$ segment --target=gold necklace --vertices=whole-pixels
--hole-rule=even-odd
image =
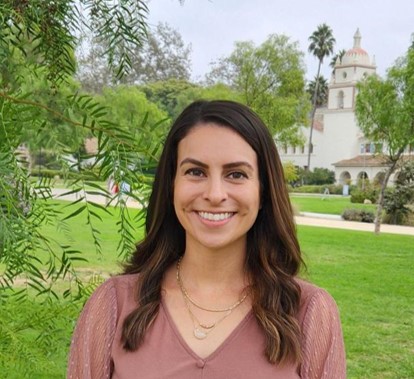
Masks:
[[[226,308],[220,309],[213,309],[204,307],[200,305],[194,300],[191,298],[184,286],[181,278],[180,271],[180,265],[182,257],[177,262],[177,269],[176,274],[177,282],[179,286],[184,297],[197,308],[210,312],[216,312],[221,313],[230,311],[234,309],[244,302],[244,301],[247,297],[247,291],[238,301],[232,305]]]
[[[205,324],[199,321],[197,317],[194,314],[191,309],[190,304],[186,298],[184,296],[184,300],[188,311],[193,323],[193,333],[194,337],[200,340],[201,340],[205,339],[208,335],[215,327],[232,313],[232,310],[227,311],[223,316],[213,323],[211,324]]]
[[[176,278],[188,311],[193,323],[193,333],[194,337],[200,340],[205,339],[212,330],[221,322],[231,314],[234,309],[238,306],[246,299],[247,295],[246,294],[234,304],[227,308],[222,310],[216,309],[211,310],[207,308],[200,306],[192,300],[185,288],[182,282],[180,274],[180,267],[181,257],[177,262],[177,271]],[[205,324],[199,321],[192,311],[190,303],[199,308],[206,311],[213,312],[226,312],[223,316],[216,321],[211,324]]]

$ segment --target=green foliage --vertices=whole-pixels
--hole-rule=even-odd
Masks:
[[[240,94],[241,101],[254,109],[269,127],[279,141],[294,145],[298,145],[303,142],[299,132],[300,125],[305,123],[310,105],[305,90],[305,86],[303,62],[303,54],[299,51],[297,42],[291,42],[287,36],[281,35],[272,35],[259,46],[255,46],[252,42],[236,42],[234,51],[227,57],[223,58],[214,65],[207,78],[208,83],[224,83]]]
[[[350,191],[351,197],[351,203],[364,203],[365,200],[369,200],[373,204],[377,202],[379,192],[379,188],[375,186],[367,185],[364,188],[360,187],[356,187]]]
[[[70,171],[64,174],[61,169],[47,169],[39,166],[32,169],[31,174],[31,178],[39,178],[39,180],[46,179],[44,178],[51,179],[57,179],[55,178],[65,177],[66,180],[74,180],[95,181],[99,178],[99,170],[94,171],[89,169],[84,169],[80,172],[76,171]],[[66,181],[65,183],[66,187],[69,183]]]
[[[200,97],[201,88],[197,85],[184,80],[171,79],[164,81],[159,81],[146,84],[139,87],[139,90],[143,92],[150,101],[156,104],[161,109],[168,114],[171,119],[175,119],[184,107],[194,100]]]
[[[376,232],[379,232],[383,205],[385,196],[385,189],[391,175],[398,166],[398,163],[407,147],[414,144],[414,50],[409,49],[404,57],[400,58],[398,62],[388,70],[387,77],[383,80],[373,74],[357,85],[358,91],[355,110],[358,123],[365,136],[374,143],[384,146],[388,168],[385,175],[379,197],[376,221]]]
[[[384,209],[386,213],[386,218],[390,223],[397,224],[404,224],[407,220],[410,214],[413,213],[412,205],[414,204],[414,162],[407,161],[403,166],[397,175],[397,179],[395,183],[395,187],[386,192],[384,202]]]
[[[84,259],[84,246],[74,247],[76,238],[67,227],[70,220],[84,217],[83,231],[91,243],[91,250],[101,256],[104,237],[99,229],[103,214],[110,214],[114,210],[90,199],[98,194],[107,199],[111,196],[106,188],[79,176],[67,183],[68,191],[74,198],[64,213],[52,200],[51,180],[43,178],[33,181],[30,177],[31,163],[26,161],[22,143],[26,144],[32,153],[46,152],[53,157],[62,177],[68,179],[70,173],[83,167],[87,161],[92,171],[105,181],[112,174],[118,182],[134,183],[134,190],[128,195],[143,206],[147,200],[151,177],[145,173],[155,165],[160,141],[153,138],[160,120],[155,120],[156,115],[143,109],[133,124],[134,130],[109,117],[110,111],[90,96],[81,93],[73,78],[76,67],[74,52],[84,29],[109,42],[105,52],[110,66],[119,81],[131,66],[128,53],[140,45],[145,33],[146,2],[138,0],[100,1],[83,0],[41,1],[7,1],[0,2],[0,347],[0,368],[12,373],[6,377],[52,377],[61,370],[55,363],[55,352],[61,358],[67,351],[58,347],[68,343],[68,334],[63,335],[60,330],[73,322],[66,300],[71,302],[88,294],[88,285],[75,267]],[[119,256],[128,255],[134,247],[136,235],[136,223],[142,223],[145,213],[144,206],[138,215],[131,215],[123,198],[115,197],[113,201],[120,216],[116,229],[118,241],[117,248]],[[64,243],[54,238],[56,234],[46,235],[43,228],[52,225],[69,237]],[[97,140],[97,151],[87,152],[81,145],[86,135]],[[16,360],[20,357],[29,364],[23,371]],[[75,162],[64,159],[64,155],[74,155]]]
[[[319,107],[325,106],[327,105],[328,97],[328,83],[326,79],[322,76],[319,76],[319,78],[316,78],[308,83],[307,86],[306,90],[310,98],[312,99],[316,90],[317,91],[316,96],[316,106]]]
[[[315,168],[311,171],[303,169],[299,169],[299,178],[302,183],[306,183],[308,185],[314,185],[333,184],[335,181],[335,175],[334,171],[329,170],[325,168]]]
[[[335,69],[335,65],[336,65],[338,61],[341,62],[343,57],[346,53],[346,50],[344,49],[342,49],[335,53],[331,60],[330,64],[329,65],[332,69],[333,70]]]
[[[8,378],[49,378],[62,377],[64,370],[63,364],[66,360],[68,344],[70,340],[70,329],[79,312],[82,303],[78,301],[63,302],[47,301],[41,303],[28,297],[20,298],[14,297],[0,304],[0,349],[0,370]]]
[[[347,209],[341,215],[344,220],[351,221],[370,223],[373,223],[375,217],[373,212],[368,211],[360,209]]]
[[[325,23],[319,25],[309,38],[310,44],[307,50],[314,55],[318,60],[320,64],[323,63],[324,58],[332,54],[335,42],[336,42],[331,28]],[[319,77],[319,75],[316,76]]]
[[[298,176],[297,169],[293,162],[288,161],[290,162],[285,162],[283,165],[283,167],[285,179],[286,182],[289,183],[295,182],[298,178]]]
[[[123,130],[128,131],[136,140],[144,131],[146,137],[148,146],[154,147],[160,144],[160,142],[165,136],[168,124],[168,115],[159,109],[155,104],[148,101],[144,93],[134,86],[116,86],[118,87],[104,89],[103,94],[95,99],[107,109],[106,119],[113,123],[121,126]]]
[[[220,83],[210,86],[203,86],[182,80],[172,79],[168,79],[170,80],[149,83],[138,88],[145,93],[149,101],[155,103],[161,109],[165,111],[172,120],[177,118],[181,111],[193,101],[202,99],[209,100],[214,100],[218,99],[240,101],[240,95],[225,84]]]

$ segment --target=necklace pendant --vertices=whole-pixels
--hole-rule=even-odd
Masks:
[[[195,337],[196,338],[200,340],[202,340],[206,338],[207,337],[207,333],[201,330],[200,328],[196,327],[195,326],[193,333]]]

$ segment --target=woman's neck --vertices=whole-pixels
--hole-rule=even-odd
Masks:
[[[186,248],[184,255],[181,260],[180,265],[181,275],[185,284],[189,287],[188,289],[194,291],[205,291],[210,292],[223,291],[238,292],[249,284],[248,283],[245,262],[246,252],[239,249],[231,249],[212,250],[189,244]]]

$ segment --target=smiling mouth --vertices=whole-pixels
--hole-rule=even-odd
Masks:
[[[210,221],[222,221],[230,218],[236,213],[232,212],[214,213],[206,212],[198,212],[199,216],[203,219]]]

